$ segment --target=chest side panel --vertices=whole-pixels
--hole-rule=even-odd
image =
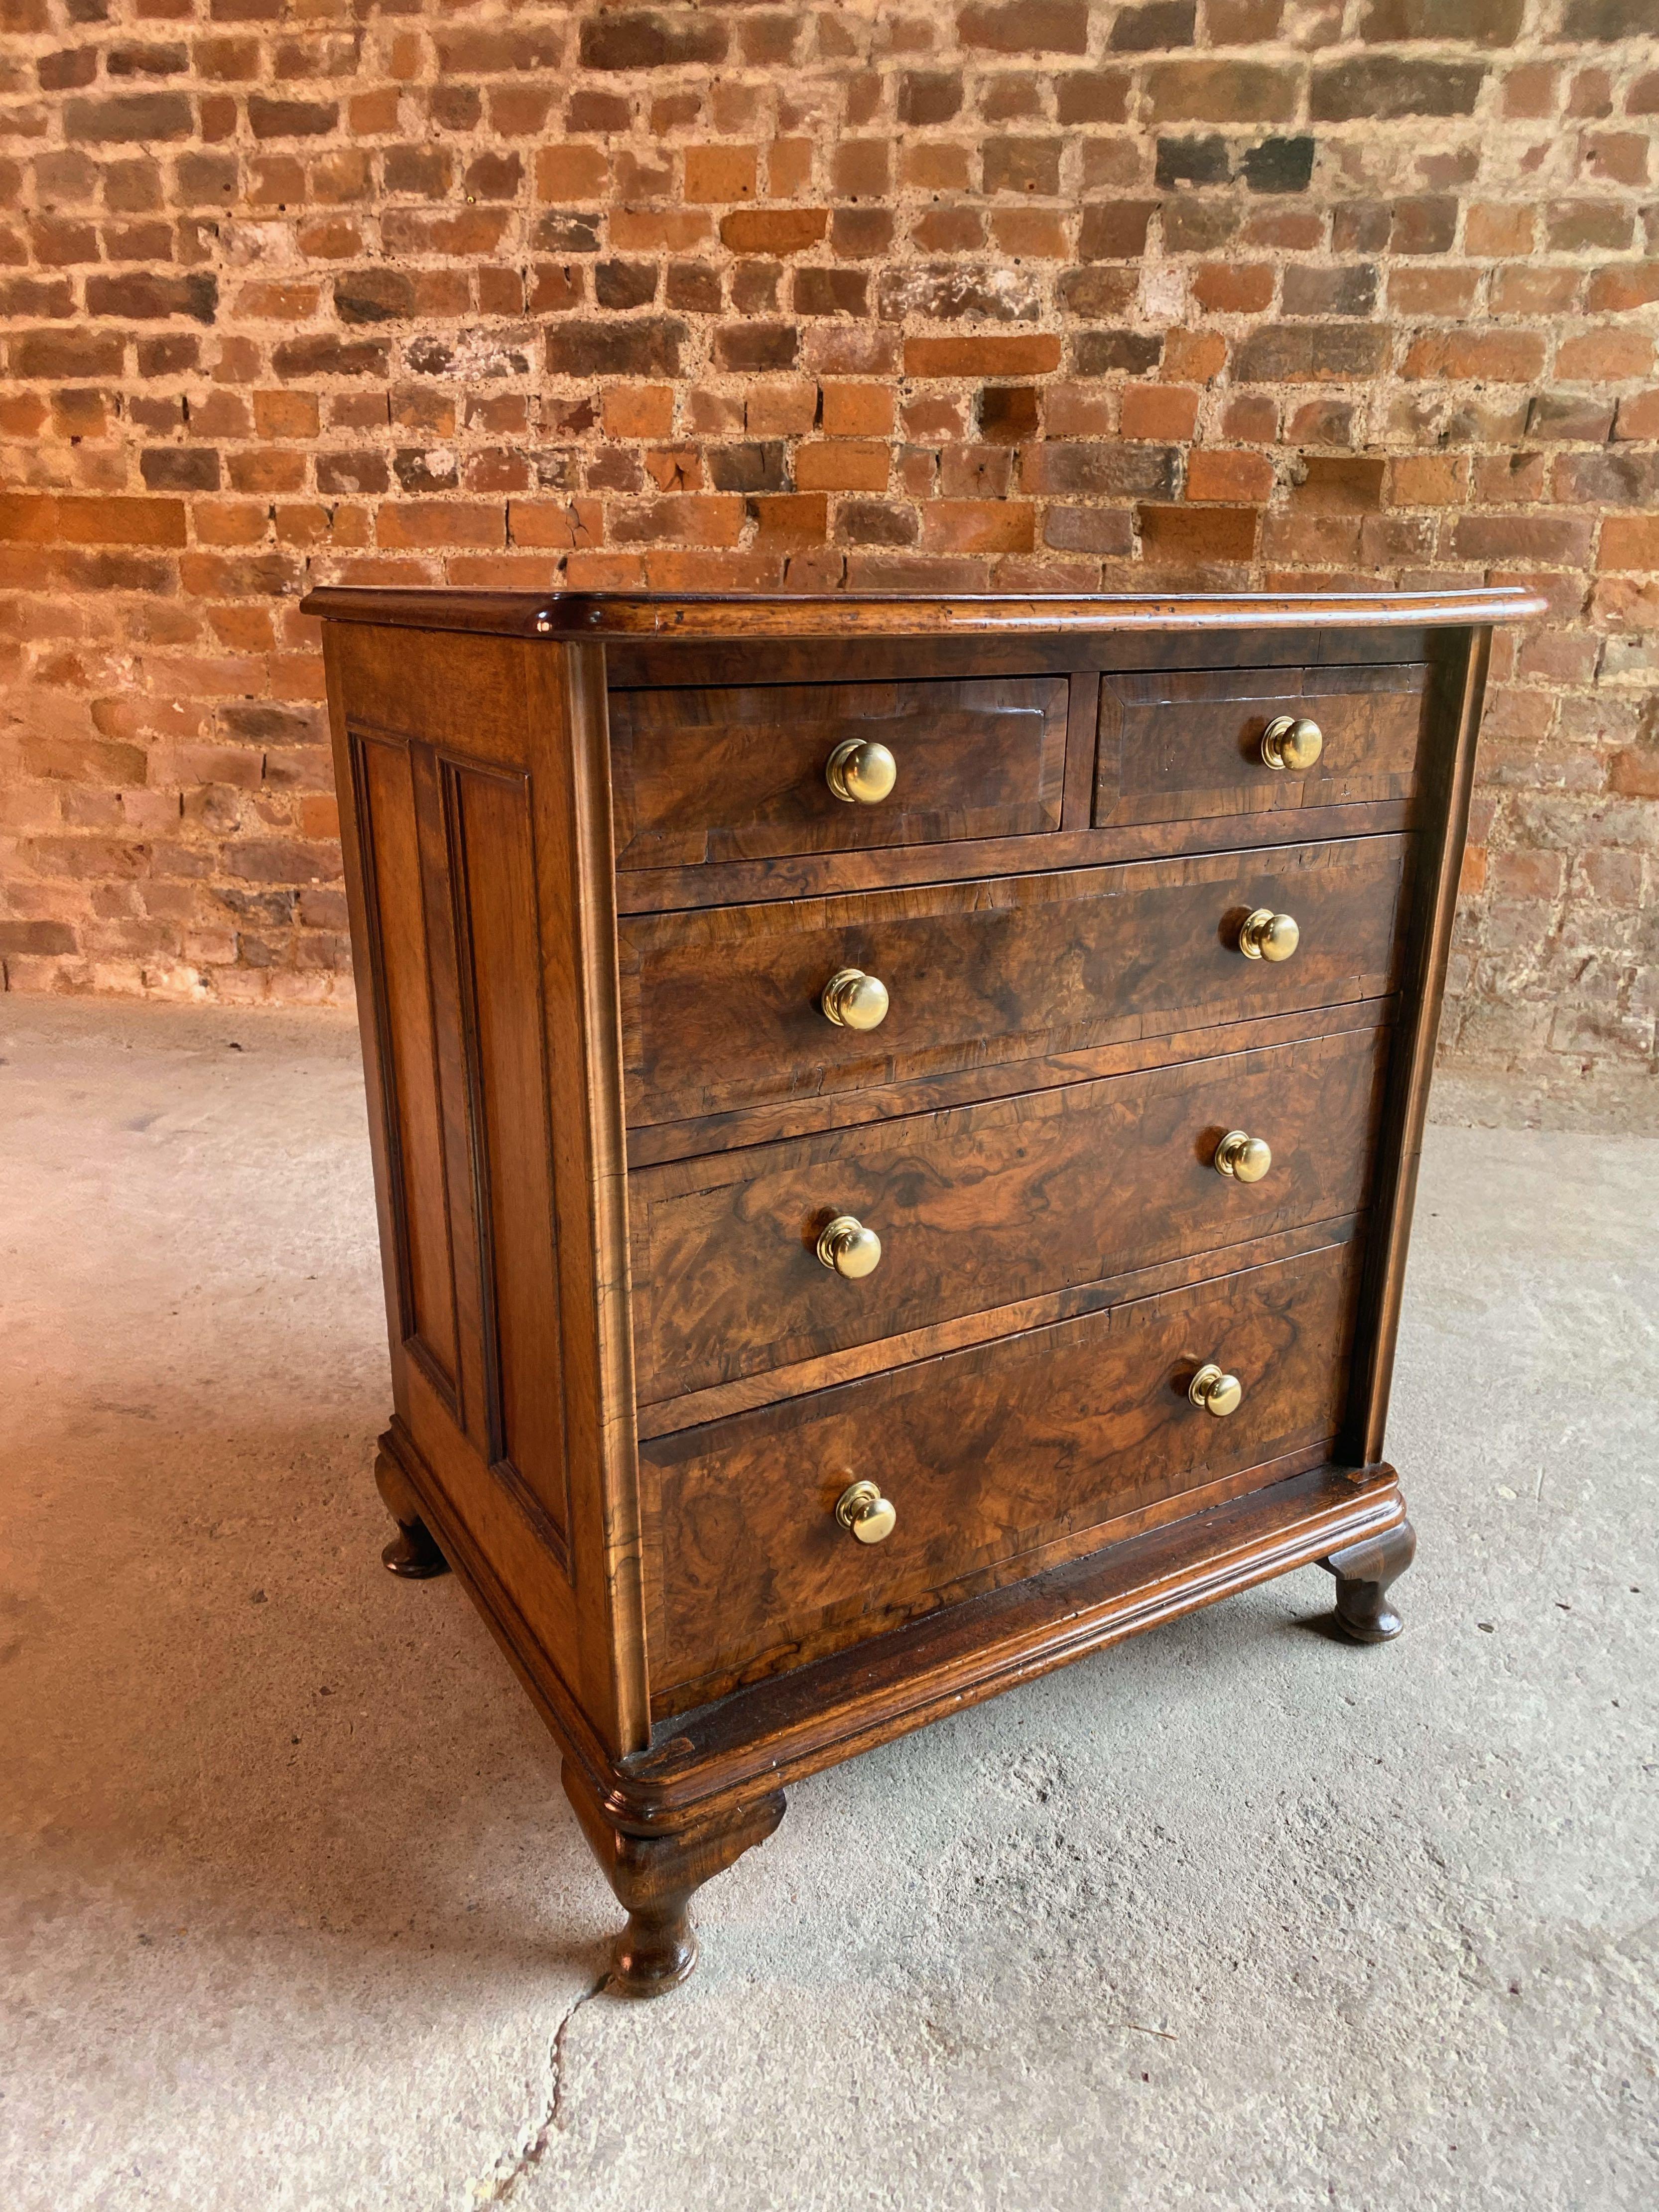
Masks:
[[[331,696],[346,795],[348,878],[365,994],[397,1415],[393,1442],[460,1528],[574,1706],[619,1749],[643,1724],[642,1663],[613,1565],[617,1497],[631,1498],[631,1375],[624,1377],[626,1315],[604,1285],[627,1283],[625,1243],[619,1268],[597,1251],[596,1189],[608,1175],[605,1067],[614,1090],[614,968],[607,993],[583,946],[611,943],[604,809],[585,805],[561,653],[500,640],[355,628],[330,640]]]

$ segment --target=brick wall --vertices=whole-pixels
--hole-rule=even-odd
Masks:
[[[1551,617],[1498,657],[1447,1039],[1468,1060],[1655,1063],[1659,919],[1659,50],[1654,0],[850,0],[820,5],[451,6],[412,0],[3,0],[3,653],[7,682],[0,941],[6,986],[298,1001],[350,989],[315,634],[295,607],[309,582],[1111,589],[1518,580],[1548,592]]]

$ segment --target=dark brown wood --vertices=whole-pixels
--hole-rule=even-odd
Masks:
[[[944,843],[816,854],[780,855],[763,862],[703,863],[683,867],[620,871],[616,886],[618,914],[641,915],[769,901],[824,897],[845,892],[966,881],[990,875],[1056,872],[1237,849],[1242,842],[1257,848],[1406,832],[1415,827],[1424,810],[1416,799],[1256,813],[1243,825],[1236,811],[1173,826],[1158,823],[1106,828],[1068,828],[1018,838],[963,839]],[[1085,791],[1076,809],[1085,821],[1092,793]],[[1093,764],[1093,738],[1077,750]]]
[[[1408,1011],[1392,1060],[1377,1160],[1378,1226],[1370,1243],[1362,1300],[1364,1319],[1340,1457],[1364,1466],[1382,1455],[1413,1212],[1473,785],[1476,742],[1490,649],[1490,631],[1473,633],[1460,659],[1441,668],[1431,702],[1427,781],[1434,826],[1421,843],[1402,939],[1410,979],[1403,997]]]
[[[792,1096],[822,1094],[1290,1009],[1340,1004],[1390,991],[1398,954],[1395,920],[1408,841],[1375,838],[866,895],[623,920],[619,927],[629,1122],[683,1119]],[[823,985],[848,965],[879,975],[891,994],[891,1010],[880,1029],[862,1035],[832,1026],[818,1006]],[[1277,964],[1241,957],[1238,927],[1254,908],[1291,912],[1303,929],[1295,957]]]
[[[785,1796],[779,1790],[722,1809],[715,1817],[665,1833],[641,1836],[612,1823],[591,1790],[586,1775],[568,1759],[562,1765],[562,1782],[607,1879],[629,1917],[615,1942],[610,1987],[620,1995],[641,1998],[659,1996],[685,1979],[696,1964],[698,1948],[689,1903],[695,1891],[775,1831],[785,1811]]]
[[[1542,612],[1546,603],[1524,591],[1488,586],[1420,592],[1124,596],[866,594],[790,595],[425,592],[331,586],[312,592],[301,611],[332,621],[499,633],[520,637],[672,636],[678,640],[728,636],[749,643],[806,637],[917,637],[1017,631],[1088,634],[1127,629],[1310,629],[1326,625],[1479,624]]]
[[[639,1407],[638,1426],[641,1440],[660,1437],[812,1392],[1100,1311],[1129,1299],[1155,1296],[1207,1280],[1220,1268],[1243,1263],[1237,1251],[1191,1255],[949,1319],[755,1373],[734,1381]],[[1251,1245],[1248,1255],[1252,1265],[1296,1256],[1353,1235],[1357,1218],[1337,1217],[1280,1232]]]
[[[1320,1562],[1336,1579],[1335,1620],[1350,1640],[1369,1644],[1390,1640],[1401,1632],[1402,1622],[1386,1600],[1389,1585],[1409,1568],[1415,1555],[1416,1536],[1409,1521],[1403,1519],[1389,1530],[1327,1556]]]
[[[793,1779],[1294,1565],[1326,1563],[1346,1633],[1379,1641],[1398,1627],[1385,1595],[1413,1541],[1382,1438],[1410,1216],[1492,622],[1540,611],[1526,594],[1486,590],[1291,599],[782,599],[323,592],[305,604],[322,617],[364,1036],[395,1402],[376,1477],[398,1528],[393,1571],[458,1574],[554,1735],[574,1805],[628,1914],[614,1986],[653,1994],[690,1969],[692,1891],[774,1828]],[[902,762],[891,805],[846,811],[823,793],[823,759],[837,734],[882,731]],[[878,972],[893,995],[886,1024],[862,1035],[827,1023],[817,994],[840,966]],[[811,1251],[830,1208],[866,1215],[886,1241],[876,1274],[844,1282]],[[1296,778],[1260,761],[1261,727],[1274,712],[1312,712],[1327,734],[1317,769]],[[1278,966],[1240,957],[1237,925],[1257,905],[1296,915],[1302,945]],[[1265,1182],[1225,1182],[1209,1163],[1227,1127],[1266,1135],[1277,1158]],[[884,1542],[860,1545],[834,1508],[863,1474],[898,1508]],[[1206,1361],[1241,1377],[1238,1410],[1218,1419],[1188,1395]]]
[[[376,1456],[374,1477],[380,1496],[398,1528],[398,1536],[383,1548],[382,1559],[386,1570],[403,1579],[428,1579],[449,1572],[448,1564],[422,1518],[418,1499],[395,1459],[383,1443]]]
[[[1395,1469],[1340,1470],[1326,1464],[1219,1501],[1197,1492],[1192,1514],[1137,1528],[1137,1516],[1112,1523],[1104,1546],[930,1613],[807,1666],[777,1674],[661,1723],[653,1749],[616,1781],[610,1802],[641,1826],[671,1826],[696,1808],[770,1787],[788,1787],[811,1773],[1164,1621],[1320,1558],[1396,1523],[1405,1513]]]
[[[550,655],[510,641],[351,627],[329,632],[330,692],[341,786],[347,887],[366,984],[362,1002],[398,1425],[459,1515],[513,1580],[567,1692],[616,1756],[639,1747],[648,1731],[639,1572],[625,1209],[603,684],[589,681],[592,647]]]
[[[654,1708],[668,1711],[812,1655],[848,1623],[863,1636],[936,1605],[973,1572],[1030,1554],[1030,1568],[1046,1563],[1049,1548],[1145,1504],[1300,1455],[1323,1461],[1340,1420],[1358,1273],[1355,1246],[1341,1244],[874,1377],[641,1444],[642,1471],[656,1483],[656,1576],[651,1592]],[[836,1499],[863,1476],[873,1476],[897,1508],[897,1527],[880,1547],[860,1546],[835,1518]],[[1205,1413],[1187,1395],[1194,1372],[1219,1354],[1244,1385],[1243,1404],[1226,1419]]]
[[[640,1393],[643,1404],[1176,1257],[1241,1245],[1264,1234],[1356,1212],[1364,1202],[1387,1033],[1349,1032],[1312,1042],[1198,1061],[703,1159],[635,1175],[632,1182]],[[820,1230],[836,1215],[853,1214],[882,1237],[882,1262],[871,1277],[847,1282],[823,1267],[814,1250]],[[1222,1137],[1239,1127],[1267,1139],[1275,1158],[1267,1177],[1249,1186],[1217,1173],[1212,1160]]]
[[[1375,1029],[1393,1020],[1397,1000],[1392,996],[1345,1002],[1339,1009],[1315,1007],[1183,1030],[888,1084],[872,1084],[852,1095],[787,1100],[672,1123],[635,1126],[628,1133],[629,1173],[665,1162],[834,1128],[844,1128],[1173,1063],[1326,1036],[1342,1029]]]
[[[1113,677],[1103,684],[1094,819],[1100,827],[1155,822],[1186,823],[1219,815],[1255,815],[1410,798],[1416,784],[1426,667],[1409,664],[1288,672],[1161,672]],[[1315,719],[1324,735],[1323,751],[1314,767],[1299,774],[1270,768],[1262,757],[1261,739],[1269,722],[1283,714]]]
[[[628,870],[1050,831],[1060,827],[1066,764],[1068,686],[1063,678],[928,684],[757,684],[662,690],[611,690],[610,714],[617,866]],[[836,798],[824,773],[836,746],[852,741],[879,742],[895,755],[899,781],[884,802],[866,806]]]

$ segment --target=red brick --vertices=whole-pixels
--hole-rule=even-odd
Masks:
[[[1227,564],[1249,562],[1255,556],[1260,514],[1255,507],[1206,507],[1146,505],[1136,509],[1144,557],[1148,564]]]
[[[83,546],[178,547],[186,544],[186,507],[183,500],[15,494],[0,495],[0,540],[40,544],[58,544]]]
[[[1544,334],[1534,331],[1485,331],[1468,330],[1423,335],[1409,348],[1401,372],[1407,379],[1530,382],[1542,374],[1545,356]]]
[[[1607,515],[1602,521],[1596,568],[1603,571],[1659,569],[1659,514]]]
[[[1273,483],[1273,465],[1267,455],[1248,452],[1218,452],[1200,449],[1188,455],[1186,476],[1186,495],[1188,501],[1242,503],[1263,501],[1270,495]]]
[[[946,500],[927,501],[921,507],[922,544],[925,550],[962,553],[1029,551],[1033,546],[1034,511],[1030,507],[1001,500]]]
[[[967,337],[907,338],[902,350],[906,374],[925,377],[1011,376],[1047,373],[1059,367],[1061,343],[1058,336],[1039,333],[1009,335],[987,333]]]

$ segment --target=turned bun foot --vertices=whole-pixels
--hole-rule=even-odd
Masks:
[[[384,1442],[376,1459],[374,1475],[378,1491],[398,1527],[398,1535],[383,1549],[382,1560],[387,1571],[402,1578],[426,1579],[448,1573],[449,1565],[421,1516],[416,1498],[401,1469],[385,1448]]]
[[[688,1905],[693,1892],[772,1833],[786,1809],[783,1792],[774,1791],[757,1800],[710,1808],[697,1822],[675,1832],[641,1836],[614,1826],[586,1776],[567,1759],[561,1769],[564,1788],[613,1891],[629,1917],[615,1943],[611,1990],[634,1999],[663,1995],[688,1978],[698,1959],[698,1945]]]
[[[1383,1534],[1333,1554],[1320,1562],[1336,1580],[1334,1618],[1340,1629],[1351,1641],[1378,1644],[1399,1635],[1404,1624],[1386,1597],[1390,1584],[1411,1565],[1415,1553],[1416,1535],[1409,1522],[1402,1521]]]
[[[617,1993],[636,2000],[659,1996],[684,1981],[693,1971],[698,1957],[698,1942],[687,1910],[683,1910],[659,1914],[635,1911],[615,1942],[611,1988]]]
[[[450,1571],[448,1564],[424,1522],[417,1518],[407,1522],[399,1522],[398,1535],[383,1548],[382,1561],[388,1571],[403,1578],[422,1579],[441,1576]]]

